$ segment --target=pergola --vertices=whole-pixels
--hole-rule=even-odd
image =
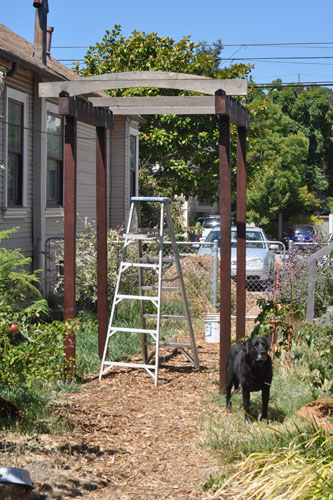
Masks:
[[[220,274],[220,392],[224,390],[226,360],[231,341],[231,176],[230,149],[230,123],[237,125],[237,187],[236,218],[237,231],[236,320],[236,335],[238,339],[245,335],[246,279],[245,264],[246,214],[246,134],[249,122],[248,112],[239,102],[230,96],[247,96],[247,80],[222,80],[194,75],[151,71],[136,71],[138,72],[111,73],[84,78],[78,80],[42,83],[39,84],[39,96],[46,98],[59,98],[59,111],[65,118],[65,186],[64,209],[64,320],[76,317],[75,291],[76,189],[76,160],[75,149],[77,120],[84,121],[96,126],[96,151],[97,157],[96,188],[97,248],[98,343],[99,355],[102,357],[107,331],[107,246],[105,144],[105,128],[112,128],[112,115],[179,114],[216,114],[219,119],[220,205],[221,227]],[[118,88],[164,88],[182,90],[204,94],[203,96],[127,97],[91,96],[91,93]],[[75,352],[75,338],[71,333],[66,340],[65,347],[67,359],[73,359]],[[77,96],[84,96],[88,101]]]

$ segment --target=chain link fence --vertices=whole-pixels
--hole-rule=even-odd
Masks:
[[[186,241],[181,237],[175,237],[191,313],[195,315],[217,311],[220,303],[220,289],[219,250],[217,240],[211,243]],[[267,297],[275,286],[275,262],[284,260],[285,248],[283,243],[276,241],[264,241],[258,242],[246,241],[246,317],[251,325],[259,313],[258,299]],[[78,239],[77,250],[77,298],[81,306],[90,308],[96,306],[96,265],[97,259],[95,237],[95,229]],[[61,303],[63,278],[63,238],[55,237],[48,239],[45,246],[45,257],[46,261],[45,284],[46,296],[54,303]],[[108,241],[109,260],[108,281],[108,295],[111,304],[120,261],[122,257],[123,241],[117,232],[111,230]],[[163,276],[171,278],[176,272],[172,245],[170,241],[165,241],[163,248]],[[235,250],[232,254],[231,268],[232,292],[232,315],[236,318],[236,255]],[[154,255],[157,259],[158,247],[156,243],[150,243],[142,248],[142,258],[148,255]],[[128,275],[127,281],[124,285],[125,289],[135,289],[136,274],[133,272]],[[151,285],[156,277],[153,272],[145,278]],[[133,249],[133,260],[137,257]],[[234,249],[236,242],[231,242]],[[131,258],[130,254],[127,259]]]

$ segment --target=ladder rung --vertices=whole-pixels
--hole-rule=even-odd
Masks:
[[[141,260],[139,261],[143,262],[149,260],[151,262],[159,262],[159,257],[143,257],[139,259]],[[162,262],[167,263],[172,263],[174,260],[174,258],[163,257],[162,260]]]
[[[155,365],[151,365],[135,363],[117,362],[112,362],[106,361],[103,363],[103,367],[106,366],[111,366],[109,367],[116,366],[124,367],[139,368],[144,368],[148,370],[156,370],[156,366]]]
[[[190,348],[192,347],[191,344],[187,343],[182,343],[163,341],[159,341],[159,346],[163,347],[180,348]],[[149,341],[144,343],[147,345],[155,346],[157,342],[153,342]]]
[[[159,297],[158,296],[152,297],[152,296],[134,295],[127,295],[117,294],[116,297],[116,299],[124,299],[135,300],[158,301],[159,299]]]
[[[180,287],[178,286],[162,286],[162,290],[180,290]],[[146,285],[141,287],[143,291],[144,290],[158,290],[158,287],[156,286],[150,286]]]
[[[122,327],[111,327],[110,330],[110,334],[112,334],[118,332],[140,333],[146,333],[154,335],[156,335],[157,331],[155,328],[155,330],[151,329],[134,328]]]
[[[148,268],[157,269],[160,267],[156,264],[152,264],[148,263],[144,264],[145,263],[127,262],[123,262],[122,264],[121,262],[122,270],[126,270],[126,269],[131,267],[144,268]]]
[[[122,236],[127,239],[138,240],[147,240],[145,241],[157,240],[161,238],[160,234],[158,233],[153,234],[137,233],[126,233]]]
[[[161,319],[185,319],[185,316],[183,315],[173,315],[161,314]],[[149,313],[143,315],[145,316],[143,317],[148,318],[157,318],[157,314],[147,314]]]

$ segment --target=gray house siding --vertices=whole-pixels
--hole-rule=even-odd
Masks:
[[[6,171],[1,169],[0,174],[1,209],[0,226],[1,229],[7,229],[15,227],[19,227],[18,231],[7,240],[2,241],[3,246],[7,248],[20,248],[23,254],[31,257],[33,253],[32,232],[32,191],[33,181],[32,176],[33,154],[33,111],[34,107],[33,92],[33,73],[30,71],[24,71],[19,68],[13,76],[7,79],[5,91],[1,97],[1,115],[4,116],[4,121],[0,121],[1,133],[1,149],[2,163],[5,159],[6,109],[6,102],[8,89],[21,92],[27,96],[27,107],[26,111],[27,115],[26,151],[26,175],[24,183],[24,206],[22,208],[9,208],[5,206]],[[4,62],[0,60],[0,64],[8,68]]]
[[[125,220],[125,170],[124,165],[126,165],[126,143],[125,139],[126,133],[126,117],[120,116],[115,118],[114,123],[114,127],[112,131],[111,148],[111,162],[112,166],[111,171],[111,227],[116,228],[120,228],[124,226]]]

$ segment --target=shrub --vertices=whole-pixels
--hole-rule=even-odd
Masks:
[[[309,383],[312,390],[313,397],[318,397],[318,391],[320,390],[325,392],[330,396],[333,392],[333,326],[324,328],[317,325],[309,324],[300,326],[296,339],[305,341],[309,349],[304,355],[305,360],[308,364],[309,372],[306,378]]]
[[[308,260],[311,254],[316,250],[308,248],[306,249],[293,245],[286,253],[286,257],[279,268],[279,282],[277,300],[280,304],[292,304],[293,316],[299,319],[304,319],[306,315],[307,301],[307,295],[309,276]],[[332,301],[333,293],[333,266],[329,259],[325,258],[320,260],[317,264],[315,298],[315,313],[318,317]],[[272,299],[276,288],[272,287],[268,292],[269,297]]]
[[[34,381],[39,380],[57,379],[63,372],[64,364],[63,341],[70,329],[75,327],[76,323],[68,322],[64,324],[59,322],[47,323],[48,313],[47,302],[43,299],[37,287],[39,283],[38,271],[30,272],[31,260],[27,258],[18,250],[10,250],[0,247],[0,383],[2,388],[17,385],[31,386]],[[0,241],[14,233],[16,229],[0,231]]]
[[[80,234],[77,240],[76,249],[76,274],[77,278],[76,287],[76,297],[78,310],[85,310],[96,311],[97,303],[97,252],[96,229],[94,222],[88,222],[86,225],[86,231]],[[108,253],[107,264],[107,288],[107,297],[112,298],[115,290],[117,279],[119,266],[121,259],[123,248],[123,242],[120,240],[118,231],[113,230],[109,230],[107,237],[107,249]],[[59,274],[58,279],[53,292],[61,299],[63,288],[63,274]],[[126,283],[126,291],[123,293],[130,293],[137,279],[137,271],[135,276],[129,274]],[[63,243],[62,241],[56,258],[57,260],[56,264],[61,267],[63,264]],[[128,250],[129,256],[133,251],[133,260],[136,253],[136,249],[131,248]]]

